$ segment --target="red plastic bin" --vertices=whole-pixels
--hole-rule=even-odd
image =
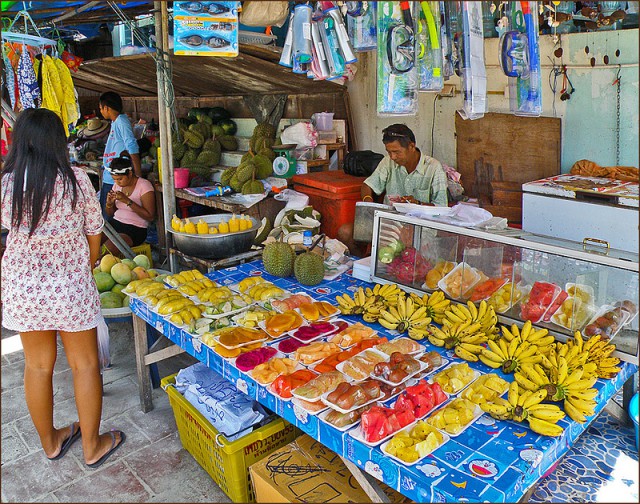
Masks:
[[[361,200],[361,186],[366,177],[357,177],[348,175],[341,171],[326,171],[301,175],[296,175],[291,179],[294,183],[294,190],[309,195],[309,205],[321,213],[321,232],[332,238],[336,238],[340,226],[346,223],[353,223],[355,215],[355,203]]]

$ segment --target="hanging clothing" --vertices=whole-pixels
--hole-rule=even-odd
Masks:
[[[76,93],[70,70],[64,62],[58,58],[53,59],[59,75],[63,93],[62,106],[66,111],[66,121],[65,126],[72,125],[73,127],[80,117],[78,111],[79,107],[76,98]]]
[[[28,51],[24,45],[18,63],[17,76],[19,96],[23,109],[32,108],[39,108],[41,101],[41,94],[38,85],[36,75],[32,61]]]
[[[66,119],[66,110],[63,115],[62,108],[62,88],[57,69],[49,56],[44,56],[40,64],[40,69],[42,73],[42,107],[50,110],[57,114],[65,125],[67,124]]]
[[[16,97],[16,76],[13,67],[6,54],[3,54],[3,58],[5,73],[5,80],[7,89],[9,94],[10,102],[12,109],[15,110],[17,102]]]

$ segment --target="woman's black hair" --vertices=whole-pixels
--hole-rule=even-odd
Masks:
[[[2,176],[13,173],[12,204],[12,226],[18,229],[24,218],[29,224],[29,236],[33,235],[40,222],[45,220],[51,207],[55,189],[56,180],[58,176],[62,177],[64,190],[64,199],[71,193],[71,203],[74,211],[78,200],[78,182],[69,162],[64,125],[55,113],[47,109],[26,109],[19,114],[13,130],[13,141],[6,160]]]
[[[122,151],[119,157],[113,159],[109,166],[109,170],[112,171],[126,170],[127,169],[132,170],[132,162],[130,154],[126,151]]]
[[[391,143],[395,141],[398,141],[402,147],[407,148],[410,143],[416,143],[415,135],[411,129],[405,124],[401,124],[397,123],[389,126],[383,130],[383,138],[382,140],[384,144]]]
[[[115,110],[119,113],[122,113],[123,108],[123,104],[122,99],[119,94],[111,91],[109,91],[104,93],[100,96],[99,101],[100,105],[104,105],[109,107]]]

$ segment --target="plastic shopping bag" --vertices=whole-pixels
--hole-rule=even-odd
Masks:
[[[109,329],[104,317],[100,313],[100,319],[98,323],[97,330],[98,352],[101,372],[107,368],[111,367],[110,352],[110,344]]]

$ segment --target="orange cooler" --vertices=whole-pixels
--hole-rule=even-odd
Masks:
[[[315,209],[321,213],[321,232],[332,238],[336,238],[340,226],[348,222],[353,222],[355,214],[355,203],[361,199],[360,193],[362,184],[366,177],[357,177],[346,174],[342,171],[324,171],[307,174],[295,175],[292,179],[294,184],[293,189],[309,196],[309,203]]]

